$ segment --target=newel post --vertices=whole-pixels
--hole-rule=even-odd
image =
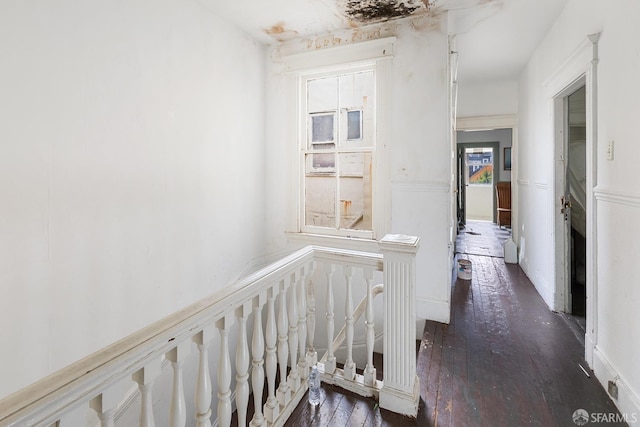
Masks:
[[[383,387],[380,392],[380,407],[398,413],[413,417],[417,417],[420,385],[416,375],[415,330],[415,272],[416,256],[420,241],[419,237],[389,234],[379,241],[380,251],[383,255],[384,283],[383,303],[384,309],[384,332]]]

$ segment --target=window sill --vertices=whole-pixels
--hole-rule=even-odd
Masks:
[[[373,239],[325,235],[317,234],[294,232],[286,232],[287,241],[294,244],[323,246],[349,250],[379,253],[379,248],[378,241]]]

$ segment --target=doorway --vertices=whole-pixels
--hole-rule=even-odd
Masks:
[[[513,129],[501,126],[481,129],[480,123],[472,123],[478,127],[467,130],[459,129],[456,133],[457,146],[456,150],[457,176],[457,211],[458,229],[463,228],[468,220],[497,221],[497,213],[495,185],[499,182],[512,180],[511,162],[512,158],[511,152],[514,140],[513,135]],[[492,163],[491,185],[486,184],[488,178],[487,163]]]
[[[559,197],[559,211],[560,215],[556,229],[562,242],[557,247],[562,251],[559,255],[559,274],[560,284],[564,291],[564,311],[575,319],[584,332],[586,330],[587,276],[587,182],[586,138],[587,134],[586,88],[584,79],[580,79],[568,88],[556,101],[556,125],[561,133],[558,138],[559,143],[557,148],[559,156],[556,184],[556,193]]]
[[[586,179],[586,89],[584,85],[567,97],[567,157],[565,201],[569,202],[568,215],[565,211],[570,243],[568,249],[570,286],[567,304],[571,314],[586,319]]]
[[[495,222],[495,185],[497,181],[495,165],[499,163],[499,142],[492,143],[458,144],[458,154],[460,193],[461,197],[460,204],[463,224],[470,220],[488,221]]]

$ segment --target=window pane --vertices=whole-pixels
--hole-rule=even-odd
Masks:
[[[335,76],[315,79],[307,81],[307,111],[311,113],[335,110],[338,108],[338,78]]]
[[[375,83],[374,76],[372,71],[354,73],[340,76],[339,87],[340,95],[340,107],[352,109],[362,108],[369,101],[373,101],[375,90]]]
[[[334,141],[334,114],[324,114],[322,115],[314,115],[311,117],[312,123],[311,141],[314,142]]]
[[[477,185],[493,185],[493,153],[491,149],[467,149],[466,155],[467,155],[468,180],[468,184]]]
[[[335,166],[335,153],[329,153],[325,154],[323,153],[321,154],[312,154],[313,161],[312,165],[314,169],[328,168],[332,168],[332,171]]]
[[[371,153],[344,153],[339,155],[340,180],[339,184],[340,192],[339,199],[340,213],[340,228],[345,229],[368,230],[372,230],[372,179],[371,172],[372,168],[371,159]]]
[[[356,140],[361,139],[362,119],[362,111],[358,110],[354,111],[347,111],[347,125],[348,131],[347,140]]]
[[[336,207],[336,174],[331,169],[323,173],[318,171],[314,165],[316,156],[331,156],[334,164],[335,162],[334,154],[326,153],[328,154],[307,154],[305,180],[305,225],[336,228],[336,217],[335,213]]]

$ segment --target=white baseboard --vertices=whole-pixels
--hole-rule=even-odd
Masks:
[[[593,369],[597,379],[607,391],[608,386],[608,381],[615,381],[618,389],[618,398],[612,400],[629,425],[633,427],[640,427],[640,396],[633,390],[629,386],[616,368],[612,364],[601,350],[596,346],[593,350]]]
[[[416,317],[419,319],[423,319],[435,321],[448,324],[450,321],[450,301],[439,300],[416,297]]]

